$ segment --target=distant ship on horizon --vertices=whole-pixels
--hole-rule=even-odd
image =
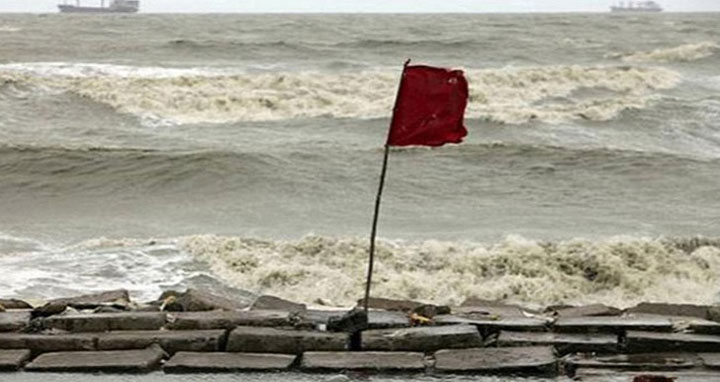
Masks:
[[[139,0],[111,0],[108,6],[105,5],[105,0],[101,0],[100,6],[83,6],[80,4],[80,0],[76,0],[74,5],[65,0],[64,4],[58,4],[58,7],[61,13],[135,13],[139,11]]]
[[[629,1],[626,3],[622,1],[617,5],[611,7],[611,12],[662,12],[663,8],[655,1]]]

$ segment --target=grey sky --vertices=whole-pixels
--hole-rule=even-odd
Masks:
[[[142,12],[532,12],[605,11],[615,0],[140,0]],[[0,0],[0,12],[55,12],[57,3],[63,0]],[[720,11],[720,0],[656,0],[669,11]],[[99,4],[100,0],[82,0],[84,4]]]

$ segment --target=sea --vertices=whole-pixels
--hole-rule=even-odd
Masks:
[[[379,221],[373,295],[457,305],[470,296],[540,307],[552,304],[604,303],[624,308],[642,301],[720,304],[720,14],[329,14],[104,15],[0,14],[0,296],[39,300],[126,287],[137,302],[156,299],[163,290],[193,287],[248,301],[264,293],[314,305],[349,306],[363,296],[371,224],[385,141],[403,62],[463,69],[471,87],[465,122],[470,133],[464,143],[436,148],[416,147],[391,149]]]

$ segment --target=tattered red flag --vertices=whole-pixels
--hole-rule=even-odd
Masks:
[[[463,120],[468,98],[468,85],[462,71],[425,66],[409,66],[409,59],[405,64],[401,79],[391,123],[384,151],[384,156],[374,213],[369,252],[369,259],[364,304],[364,311],[367,316],[372,280],[376,232],[382,193],[387,167],[390,146],[408,146],[412,145],[439,146],[449,143],[460,143],[467,133]]]
[[[468,98],[468,84],[461,70],[453,70],[419,65],[405,66],[397,96],[396,105],[393,114],[387,145],[392,146],[407,146],[411,145],[440,146],[446,143],[460,143],[467,133],[463,120]]]

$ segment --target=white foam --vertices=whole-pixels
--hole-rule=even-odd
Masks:
[[[22,31],[22,29],[18,27],[9,26],[5,25],[0,25],[0,33],[14,33]]]
[[[720,280],[720,249],[717,245],[696,245],[685,252],[682,245],[660,239],[628,238],[623,237],[594,242],[579,239],[555,243],[543,243],[516,237],[511,237],[496,245],[430,241],[414,244],[392,241],[382,241],[378,244],[373,290],[375,297],[406,298],[450,304],[459,303],[470,296],[511,301],[532,305],[567,303],[603,303],[624,307],[643,301],[654,301],[709,304],[715,302]],[[231,237],[197,236],[184,239],[184,247],[199,259],[209,263],[214,272],[228,282],[243,289],[282,296],[294,300],[310,302],[322,297],[340,305],[349,305],[361,297],[367,260],[367,238],[333,238],[312,236],[295,241],[272,241]]]
[[[0,65],[0,82],[21,82],[48,91],[71,92],[94,101],[109,105],[121,112],[135,115],[150,124],[228,123],[238,121],[261,121],[324,117],[347,118],[379,118],[388,117],[394,101],[398,77],[397,71],[374,70],[361,72],[333,73],[304,72],[251,74],[219,69],[175,69],[92,64],[34,63]],[[681,79],[677,73],[660,68],[575,66],[551,66],[470,70],[466,71],[470,83],[471,97],[467,113],[470,118],[482,118],[503,123],[522,123],[533,120],[556,122],[576,119],[607,120],[614,118],[624,110],[647,108],[660,90],[674,87]],[[573,93],[584,89],[605,89],[604,94],[588,97],[575,97]]]
[[[6,233],[0,232],[0,257],[12,255],[18,253],[23,253],[41,251],[50,249],[48,246],[37,240],[29,238],[14,236]]]
[[[630,62],[689,62],[709,57],[720,51],[720,44],[710,41],[693,44],[686,44],[675,47],[667,48],[662,48],[650,51],[640,52],[624,55],[619,55],[623,61]]]
[[[15,296],[32,300],[38,300],[90,293],[114,289],[128,289],[136,300],[150,300],[156,298],[164,287],[177,285],[202,273],[187,264],[193,260],[177,249],[171,241],[151,244],[146,240],[110,240],[99,239],[66,248],[44,250],[0,256],[0,265],[3,275],[0,279],[0,296]]]

